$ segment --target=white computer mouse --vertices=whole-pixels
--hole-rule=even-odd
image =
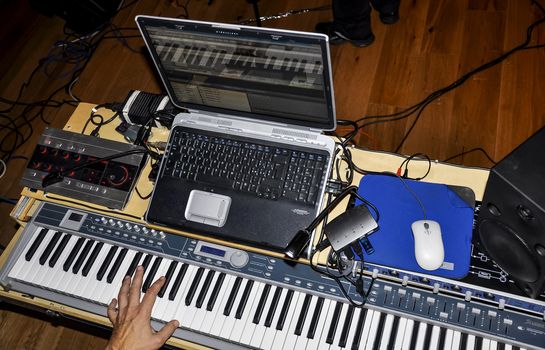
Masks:
[[[431,271],[440,268],[444,260],[444,248],[440,226],[438,222],[431,220],[420,220],[412,223],[411,227],[413,233],[415,244],[415,255],[418,265],[423,269]]]

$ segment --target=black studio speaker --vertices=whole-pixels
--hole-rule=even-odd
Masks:
[[[545,290],[545,126],[519,146],[491,169],[480,211],[477,220],[477,245],[495,261],[502,269],[506,271],[515,282],[528,296],[535,298]]]

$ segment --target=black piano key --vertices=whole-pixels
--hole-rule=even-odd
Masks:
[[[479,336],[476,336],[475,339],[475,349],[477,350],[481,350],[482,348],[483,342],[483,338]]]
[[[111,246],[104,260],[104,261],[98,271],[96,277],[98,281],[101,281],[103,278],[118,248],[117,246]]]
[[[95,241],[89,240],[86,243],[72,268],[72,273],[77,274],[81,268],[85,260],[85,259],[89,253],[94,242]]]
[[[288,290],[284,302],[276,327],[277,330],[282,330],[286,319],[289,308],[290,307],[294,292],[293,290]]]
[[[104,244],[103,242],[98,242],[95,246],[92,252],[84,266],[82,270],[82,274],[85,278],[87,276],[95,261]]]
[[[206,310],[208,311],[212,311],[213,309],[218,296],[225,277],[225,273],[221,272],[219,276],[213,289],[207,304]]]
[[[63,271],[68,272],[78,253],[86,238],[80,237],[77,241],[72,250],[65,261],[63,265]]]
[[[252,322],[255,324],[259,324],[265,303],[267,299],[271,286],[272,285],[266,284],[262,292],[259,302],[258,306],[254,315],[253,320]]]
[[[62,233],[58,231],[56,232],[55,232],[53,236],[47,245],[45,249],[39,259],[39,263],[40,265],[44,265],[55,247],[62,234]]]
[[[224,308],[223,315],[228,316],[229,316],[233,306],[236,296],[238,293],[242,279],[241,277],[237,277],[232,288],[226,304]]]
[[[125,275],[126,276],[132,277],[137,267],[139,262],[143,255],[143,253],[141,252],[137,252],[134,257]]]
[[[346,345],[351,324],[354,311],[354,306],[350,305],[347,311],[347,312],[343,327],[339,341],[339,346],[341,347],[345,347]]]
[[[498,342],[498,347],[497,345],[498,350],[505,350],[505,344],[500,342]]]
[[[66,246],[72,236],[70,234],[66,234],[61,240],[61,241],[52,255],[48,263],[50,267],[54,267],[56,264],[59,258]]]
[[[351,348],[351,350],[358,350],[361,339],[363,328],[367,313],[367,309],[363,308],[361,308],[361,312],[358,321]],[[414,349],[414,346],[413,348],[410,349]]]
[[[185,305],[188,306],[190,305],[194,296],[196,292],[196,290],[204,272],[204,268],[200,266],[197,270],[189,289],[185,299]]]
[[[155,279],[155,276],[160,265],[162,261],[162,257],[156,257],[150,269],[145,281],[142,286],[142,292],[145,293],[149,288]]]
[[[309,339],[313,339],[314,338],[319,318],[323,307],[324,299],[320,296],[317,301],[316,305],[307,334],[307,338]]]
[[[204,300],[209,289],[212,280],[215,273],[215,271],[211,270],[210,270],[207,275],[197,298],[196,305],[197,308],[201,308],[204,302]]]
[[[390,350],[394,349],[395,344],[398,332],[399,323],[400,317],[398,316],[394,316],[394,319],[392,325],[392,330],[391,330],[388,342],[387,349]]]
[[[445,344],[446,336],[446,328],[442,327],[441,326],[440,331],[438,345],[437,349],[443,349]]]
[[[247,302],[253,287],[254,281],[252,280],[248,280],[243,293],[235,314],[235,318],[237,319],[241,319],[243,313],[246,307]]]
[[[120,267],[120,266],[125,258],[126,254],[127,254],[128,250],[127,248],[123,248],[118,255],[109,273],[108,273],[106,281],[110,284],[112,283]]]
[[[178,263],[177,261],[171,261],[171,262],[165,276],[165,282],[162,287],[158,294],[158,298],[163,298],[165,292],[171,280]],[[132,264],[131,262],[131,266],[134,262],[134,259]],[[136,261],[135,265],[135,267],[137,263]]]
[[[186,263],[182,264],[176,278],[170,291],[168,299],[172,301],[174,300],[178,292],[179,288],[187,270],[188,266]]]
[[[303,326],[306,319],[312,296],[307,294],[305,297],[300,314],[299,313],[298,321],[297,321],[294,334],[300,336],[302,332]]]
[[[327,334],[326,343],[331,344],[333,343],[334,337],[338,323],[342,307],[342,303],[341,302],[337,302],[332,317],[329,329]]]
[[[468,335],[467,333],[463,333],[462,332],[459,346],[459,350],[466,350],[467,345],[467,341]]]
[[[146,271],[153,256],[151,254],[147,254],[144,259],[141,265],[143,268],[144,273]]]
[[[411,338],[410,345],[409,349],[415,349],[419,331],[419,327],[420,323],[419,321],[414,321]]]
[[[520,347],[516,346],[513,345],[512,348],[512,350],[520,350]]]
[[[430,324],[426,324],[426,331],[424,341],[424,349],[430,349],[430,344],[431,340],[432,330],[433,326]]]
[[[36,251],[44,239],[46,234],[49,230],[45,228],[42,228],[28,250],[25,255],[25,259],[26,261],[30,261],[34,255]]]
[[[281,287],[277,287],[273,296],[267,315],[264,323],[265,327],[269,328],[271,326],[275,313],[277,309],[282,290],[282,288]]]
[[[386,316],[385,312],[380,314],[379,323],[377,329],[376,334],[373,345],[373,350],[378,350],[380,347],[382,336],[383,331],[384,329],[384,325]]]

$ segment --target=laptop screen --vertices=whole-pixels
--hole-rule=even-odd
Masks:
[[[277,30],[262,28],[220,24],[154,17],[138,16],[137,22],[167,90],[175,105],[192,109],[202,110],[262,120],[268,120],[326,130],[331,130],[336,126],[327,37],[317,34]]]

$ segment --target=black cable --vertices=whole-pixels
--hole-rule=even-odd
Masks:
[[[478,151],[479,152],[483,153],[488,160],[493,164],[496,165],[497,163],[498,162],[494,161],[484,149],[480,147],[476,147],[478,148],[473,148],[467,151],[462,152],[449,157],[444,160],[443,161],[443,162],[447,162],[451,160],[462,156],[466,154]]]
[[[413,129],[427,105],[436,99],[445,94],[460,86],[474,75],[490,68],[500,63],[514,53],[529,48],[529,44],[535,27],[545,22],[545,16],[535,21],[527,28],[525,41],[497,57],[471,70],[452,83],[440,89],[433,92],[421,101],[399,112],[385,115],[365,116],[356,120],[357,123],[372,119],[376,119],[374,121],[365,123],[358,128],[363,128],[370,125],[395,121],[407,118],[418,111],[417,116],[397,147],[396,152],[401,148]],[[537,6],[545,13],[543,7],[536,2],[532,0],[532,3]],[[536,45],[531,48],[538,48],[544,45]]]

